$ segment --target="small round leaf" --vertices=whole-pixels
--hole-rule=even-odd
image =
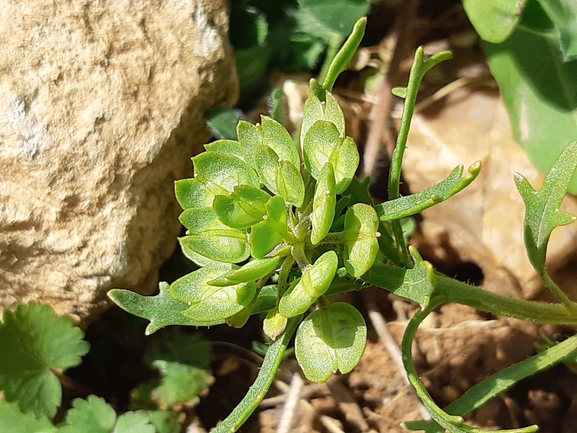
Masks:
[[[326,382],[332,374],[338,371],[344,374],[350,372],[358,363],[362,357],[366,343],[367,330],[365,322],[359,311],[351,305],[343,302],[338,302],[329,305],[312,313],[304,319],[297,330],[295,344],[295,353],[298,361],[306,377],[313,382]]]
[[[316,179],[318,179],[320,172],[329,159],[336,148],[342,140],[338,130],[334,123],[327,121],[318,121],[310,127],[305,137],[303,148],[305,163],[311,174]]]
[[[319,175],[319,179],[315,191],[313,199],[313,209],[310,217],[312,225],[310,242],[314,245],[318,244],[328,233],[333,223],[335,212],[336,200],[334,170],[330,162],[324,166]]]
[[[170,287],[170,296],[178,301],[188,303],[190,307],[182,312],[185,317],[200,322],[211,322],[217,320],[223,320],[240,312],[252,301],[256,293],[256,286],[251,283],[244,283],[223,287],[212,286],[207,283],[227,271],[227,267],[205,267],[191,273],[175,281]]]
[[[300,167],[300,158],[298,150],[294,141],[286,129],[278,122],[267,116],[261,116],[261,120],[262,124],[261,129],[263,136],[263,144],[268,146],[275,151],[281,161],[288,161],[296,167]]]
[[[279,303],[279,312],[284,316],[288,318],[304,313],[321,295],[325,293],[333,279],[337,269],[338,263],[338,258],[336,253],[332,250],[326,252],[317,259],[315,263],[304,271],[301,277],[296,284],[292,284],[282,297]]]
[[[251,251],[252,256],[256,258],[261,258],[272,251],[282,240],[287,231],[287,215],[285,202],[281,196],[273,196],[267,204],[267,214],[265,219],[251,228],[250,241],[252,250]]]
[[[303,204],[305,193],[305,188],[303,179],[299,170],[291,163],[287,161],[281,161],[276,172],[276,185],[279,195],[283,197],[286,201],[299,209]]]
[[[207,151],[219,152],[227,154],[232,155],[238,158],[252,166],[254,154],[254,150],[249,147],[243,146],[240,142],[233,140],[229,140],[221,139],[205,145],[204,146]]]
[[[357,277],[362,276],[373,264],[379,250],[378,239],[379,234],[378,229],[379,221],[376,212],[373,207],[362,203],[357,203],[350,207],[345,216],[345,231],[347,239],[345,246],[345,266],[350,275]]]
[[[335,173],[336,191],[337,195],[343,193],[349,186],[355,174],[359,164],[360,158],[356,144],[352,138],[348,137],[341,141],[334,150],[329,159],[333,166]]]
[[[288,319],[280,313],[276,307],[268,313],[265,318],[263,322],[263,330],[266,335],[273,340],[285,330],[287,323]]]
[[[257,174],[247,163],[235,156],[220,152],[207,151],[193,158],[195,173],[200,177],[221,187],[229,192],[233,192],[234,187],[240,185],[249,185],[257,188],[261,185]]]
[[[268,275],[277,268],[280,262],[280,256],[260,259],[255,259],[250,261],[246,264],[237,269],[235,269],[222,275],[218,278],[209,282],[210,285],[219,286],[225,286],[233,284],[237,284],[243,282],[253,282]]]
[[[259,145],[255,157],[255,161],[258,168],[258,172],[261,182],[273,193],[278,195],[278,191],[276,183],[276,175],[280,162],[280,158],[273,149],[268,146]]]
[[[177,180],[175,183],[175,193],[177,201],[183,209],[187,209],[197,207],[208,207],[212,205],[214,199],[214,195],[199,178],[190,178],[188,179]]]

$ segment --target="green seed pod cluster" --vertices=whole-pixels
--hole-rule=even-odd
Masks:
[[[305,375],[326,381],[328,371],[348,371],[351,363],[356,364],[364,349],[366,332],[363,318],[354,307],[331,303],[325,296],[331,285],[348,278],[353,282],[372,266],[378,251],[378,217],[372,206],[360,203],[348,205],[350,197],[347,193],[359,164],[359,154],[354,140],[345,135],[345,122],[342,110],[333,95],[326,91],[324,101],[312,94],[307,100],[298,144],[281,124],[263,115],[258,126],[241,120],[237,128],[238,140],[219,140],[205,146],[205,152],[193,158],[194,178],[176,181],[176,197],[183,209],[180,220],[188,231],[180,240],[184,253],[201,268],[170,285],[169,296],[190,306],[181,313],[196,323],[226,322],[233,326],[242,326],[251,314],[265,285],[276,282],[277,306],[268,312],[263,325],[264,332],[273,340],[282,333],[289,319],[307,313],[322,299],[321,307],[306,319],[297,332],[300,359],[308,360],[322,354],[306,353],[307,340],[325,355],[337,356],[324,371],[317,372],[314,362],[305,361]],[[355,344],[348,345],[327,323],[334,317],[347,325],[346,339],[356,336]],[[322,324],[322,329],[317,330],[317,322]],[[333,344],[345,344],[344,349]]]

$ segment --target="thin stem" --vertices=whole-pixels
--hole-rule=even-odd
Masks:
[[[523,379],[562,361],[577,350],[577,334],[566,340],[547,349],[529,358],[496,373],[482,382],[469,389],[465,394],[446,407],[444,410],[449,413],[463,416],[476,409],[498,394],[505,391],[518,382]]]
[[[292,256],[288,256],[283,262],[280,269],[278,283],[278,298],[280,298],[285,292],[288,279],[289,273],[294,263],[294,260]]]
[[[321,82],[324,89],[331,92],[338,75],[343,71],[347,70],[354,55],[364,35],[367,21],[365,16],[357,21],[351,33],[341,48],[334,57],[330,63],[325,77]]]
[[[404,366],[409,380],[434,421],[447,431],[454,433],[484,433],[488,430],[475,429],[465,425],[462,416],[456,415],[451,415],[442,410],[434,401],[421,381],[416,370],[412,356],[412,344],[415,338],[418,327],[427,316],[437,307],[443,303],[440,299],[436,299],[424,310],[417,312],[409,322],[402,340],[402,357]],[[496,430],[495,433],[503,432],[512,433],[525,433],[538,431],[536,426],[526,427],[526,428],[506,430]]]
[[[322,83],[326,81],[329,71],[329,69],[335,58],[342,43],[343,39],[339,34],[333,34],[330,39],[325,58],[320,72],[317,80]]]
[[[568,310],[575,314],[577,313],[577,304],[572,301],[557,285],[551,278],[546,271],[540,275],[542,281],[547,288],[549,288],[553,295],[560,301],[561,301]]]
[[[307,257],[305,252],[304,243],[297,243],[291,247],[291,252],[292,256],[302,271],[310,266],[310,262]]]
[[[236,432],[256,409],[265,396],[273,381],[283,358],[283,355],[294,332],[302,316],[298,316],[288,320],[287,326],[283,332],[269,347],[258,375],[254,383],[250,388],[245,396],[242,400],[225,420],[213,430],[213,433],[232,433]]]
[[[577,324],[577,314],[569,310],[563,304],[553,304],[517,299],[497,294],[438,274],[436,280],[436,288],[433,294],[433,298],[438,299],[445,303],[451,302],[465,305],[497,315],[502,315],[538,323],[559,324]]]
[[[409,130],[415,107],[419,87],[423,77],[426,72],[435,65],[452,57],[451,52],[442,52],[435,55],[423,62],[424,54],[422,47],[419,47],[416,51],[404,97],[405,101],[402,117],[396,144],[391,159],[391,163],[388,186],[388,199],[393,200],[400,197],[400,184],[402,163],[408,139]],[[392,220],[392,226],[393,236],[406,264],[411,264],[411,260],[408,253],[400,221],[398,220]]]

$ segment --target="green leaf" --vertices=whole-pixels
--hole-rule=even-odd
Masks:
[[[209,326],[224,323],[224,320],[215,320],[209,323],[196,321],[184,316],[182,312],[190,307],[188,304],[177,300],[168,295],[170,286],[164,281],[159,284],[159,293],[154,296],[143,296],[139,294],[128,290],[116,289],[110,290],[107,295],[119,306],[126,311],[132,314],[150,321],[145,332],[147,336],[169,325],[202,326]]]
[[[38,417],[45,416],[51,418],[56,414],[57,408],[61,403],[62,391],[60,382],[52,370],[61,370],[80,364],[82,356],[88,352],[90,346],[83,340],[83,332],[72,324],[67,317],[58,317],[50,306],[33,303],[17,306],[14,311],[4,311],[0,332],[0,389],[4,391],[4,398],[11,403],[17,401],[22,412],[32,412]]]
[[[274,194],[278,194],[278,191],[276,183],[276,175],[280,162],[280,158],[273,149],[265,145],[258,145],[255,156],[255,163],[258,168],[258,174],[263,184]]]
[[[253,215],[257,213],[249,214],[243,207],[237,197],[231,195],[227,196],[219,195],[216,196],[213,204],[213,208],[219,220],[228,227],[241,230],[246,229],[261,221],[265,213],[261,214],[257,219]],[[267,201],[269,196],[263,190],[263,192],[267,197]]]
[[[249,122],[243,121],[241,120],[237,126],[237,130],[238,140],[243,150],[246,154],[251,155],[251,159],[246,161],[251,167],[255,167],[254,158],[255,153],[258,146],[262,144],[263,137],[261,129]]]
[[[149,417],[146,413],[134,412],[128,412],[117,418],[114,409],[106,403],[104,399],[91,394],[86,401],[78,398],[73,401],[73,408],[68,411],[66,419],[66,425],[57,431],[64,433],[155,433],[155,428],[149,421]]]
[[[243,283],[224,287],[211,286],[207,283],[229,271],[231,267],[220,267],[216,268],[204,267],[176,280],[170,287],[169,295],[178,301],[188,303],[190,307],[181,313],[194,321],[209,323],[214,321],[223,320],[239,312],[252,301],[256,293],[256,288],[254,284]]]
[[[319,179],[315,191],[313,199],[313,209],[310,217],[312,225],[311,232],[311,236],[310,240],[313,245],[317,245],[328,233],[333,223],[335,214],[336,198],[334,173],[331,162],[327,162],[319,174]]]
[[[184,209],[199,207],[208,207],[213,205],[214,195],[206,186],[202,180],[198,178],[193,178],[191,179],[187,179],[177,180],[175,183],[175,192],[176,198],[181,207]]]
[[[305,164],[313,177],[318,180],[320,172],[327,162],[336,148],[342,140],[340,133],[334,123],[327,121],[321,120],[316,122],[308,129],[303,142],[303,148]]]
[[[243,146],[240,142],[232,140],[225,139],[221,139],[204,145],[206,150],[212,152],[217,152],[226,154],[234,156],[247,163],[252,167],[254,159],[254,148]]]
[[[474,28],[482,39],[488,42],[495,43],[500,43],[506,40],[512,33],[519,22],[527,0],[485,0],[481,1],[473,0],[463,0],[463,7]]]
[[[149,410],[145,412],[149,415],[150,423],[154,425],[156,429],[156,433],[180,433],[182,428],[179,421],[180,413],[176,411],[170,410]]]
[[[178,238],[182,245],[205,257],[219,262],[232,263],[237,263],[247,259],[250,254],[250,246],[247,241],[246,233],[240,230],[234,229],[227,226],[220,221],[216,212],[213,208],[195,208],[191,209],[187,209],[181,214],[179,218],[182,224],[190,230],[187,236]]]
[[[230,108],[219,108],[210,112],[207,124],[213,135],[221,139],[237,140],[237,135],[236,131],[237,125],[243,116],[239,110]]]
[[[126,311],[132,314],[150,321],[145,332],[147,336],[169,325],[198,326],[211,326],[224,323],[224,320],[215,320],[211,322],[201,322],[193,320],[182,315],[183,311],[190,307],[186,302],[181,302],[169,296],[169,284],[162,282],[159,285],[159,293],[154,296],[143,296],[139,294],[128,290],[114,289],[108,292],[108,296],[118,305]],[[252,314],[256,314],[269,311],[276,305],[277,295],[277,289],[276,285],[269,285],[262,288],[257,299]]]
[[[324,109],[321,102],[318,97],[311,93],[311,95],[306,99],[303,110],[303,119],[301,125],[299,136],[301,149],[305,148],[304,147],[304,140],[308,132],[314,123],[320,120],[326,120],[324,117]]]
[[[497,81],[510,118],[515,139],[526,151],[534,165],[542,172],[548,172],[565,147],[577,138],[577,60],[563,62],[560,57],[559,47],[546,31],[537,31],[525,24],[525,16],[529,10],[523,15],[523,21],[507,41],[501,44],[486,43],[484,47],[489,59],[491,71]],[[577,193],[577,177],[573,176],[569,191],[573,194]],[[548,19],[544,15],[541,20]]]
[[[160,408],[165,409],[181,404],[195,405],[199,400],[199,395],[209,387],[214,380],[210,372],[205,369],[199,367],[178,362],[172,362],[159,359],[152,362],[152,366],[160,371],[161,377],[161,381],[158,387],[153,390],[151,396],[153,401],[157,402]]]
[[[263,332],[270,338],[274,341],[285,329],[288,322],[287,317],[283,316],[278,310],[278,308],[275,308],[268,313],[265,318],[263,322]]]
[[[525,242],[529,259],[539,275],[544,275],[546,271],[546,256],[547,248],[552,231],[557,227],[566,225],[576,220],[576,217],[568,213],[560,211],[560,207],[573,174],[577,165],[577,142],[573,142],[564,149],[545,179],[542,188],[537,192],[521,174],[515,172],[515,182],[526,206],[526,211],[524,227]]]
[[[287,161],[281,161],[276,172],[276,185],[278,192],[278,194],[284,198],[286,202],[291,204],[298,208],[300,208],[303,204],[305,193],[304,181],[300,172],[293,164]]]
[[[149,413],[142,411],[136,412],[127,412],[118,417],[116,424],[112,433],[157,433],[155,426],[151,423]]]
[[[185,334],[175,333],[165,335],[162,339],[157,339],[153,340],[146,350],[144,360],[149,366],[155,361],[160,359],[171,362],[176,362],[196,366],[200,368],[208,368],[210,364],[211,354],[211,347],[210,342],[204,339],[201,333]]]
[[[326,98],[324,102],[321,102],[318,97],[311,93],[311,94],[304,103],[303,119],[300,131],[300,141],[301,149],[303,146],[304,138],[312,125],[320,120],[328,121],[334,124],[338,131],[340,136],[345,136],[345,122],[344,115],[340,106],[334,97],[330,92],[325,92]]]
[[[31,413],[22,413],[19,408],[17,403],[11,403],[4,400],[0,399],[0,432],[21,433],[53,433],[57,431],[57,429],[50,421],[47,417],[43,416],[38,418]]]
[[[251,242],[251,253],[254,258],[262,258],[273,250],[280,243],[287,232],[287,214],[285,202],[281,196],[273,196],[267,204],[267,212],[266,219],[252,227],[250,236]]]
[[[315,18],[321,24],[331,31],[339,34],[344,37],[348,36],[353,30],[355,23],[368,13],[370,3],[365,0],[335,0],[328,2],[325,0],[298,0],[300,7]]]
[[[422,259],[417,250],[413,247],[408,247],[414,262],[414,267],[409,269],[402,268],[395,266],[378,262],[374,263],[368,271],[362,275],[362,280],[370,284],[384,289],[398,296],[410,299],[424,307],[428,306],[430,298],[435,288],[436,280],[434,270],[430,263]]]
[[[345,121],[344,114],[340,106],[335,98],[331,93],[327,91],[326,94],[326,98],[324,104],[324,120],[332,122],[336,126],[338,131],[341,136],[345,136]]]
[[[267,116],[261,116],[261,128],[263,136],[263,144],[270,147],[278,155],[279,161],[287,161],[296,167],[300,167],[300,158],[296,144],[286,129],[278,122]]]
[[[539,3],[553,23],[562,55],[564,61],[568,61],[575,60],[577,56],[577,3],[571,0],[539,0]]]
[[[193,158],[193,161],[196,175],[232,193],[235,186],[242,185],[249,185],[257,188],[261,186],[258,176],[251,166],[242,160],[232,155],[220,152],[207,151]]]
[[[335,190],[337,194],[343,193],[349,186],[355,174],[359,164],[360,159],[357,146],[353,139],[349,137],[345,137],[334,150],[329,159],[334,168],[336,185],[335,186]]]
[[[318,180],[322,169],[327,162],[331,163],[333,167],[336,185],[335,190],[337,194],[344,192],[351,182],[358,167],[359,161],[359,155],[355,142],[349,137],[344,138],[339,132],[335,124],[328,121],[318,121],[310,127],[305,137],[303,147],[305,163],[314,178]]]
[[[221,287],[244,282],[253,282],[268,275],[275,270],[279,266],[280,260],[279,256],[269,258],[255,259],[237,269],[232,270],[209,282],[210,285]]]
[[[447,178],[435,185],[421,192],[407,196],[402,197],[379,204],[374,207],[381,221],[385,221],[396,220],[417,214],[432,206],[448,199],[462,190],[472,182],[477,177],[481,170],[481,162],[479,161],[469,167],[465,176],[463,176],[463,165],[458,165]]]
[[[296,357],[306,377],[313,382],[326,382],[332,374],[338,371],[344,374],[353,370],[362,357],[366,344],[367,328],[361,313],[352,305],[342,302],[336,302],[329,305],[312,313],[303,320],[297,331],[295,342],[295,351]]]
[[[338,264],[338,257],[335,251],[330,250],[326,252],[317,259],[313,265],[304,270],[301,277],[296,283],[291,285],[282,297],[279,303],[279,313],[288,318],[302,314],[322,295],[327,291],[336,273]]]
[[[347,271],[354,277],[360,277],[373,265],[379,249],[378,241],[379,231],[378,233],[379,221],[377,215],[373,207],[362,203],[357,203],[350,207],[345,216],[345,233],[347,240],[345,245],[344,260]]]
[[[244,229],[249,227],[261,221],[266,213],[266,204],[271,196],[263,190],[246,185],[236,186],[231,196],[216,196],[214,202],[213,207],[220,221],[231,228]]]

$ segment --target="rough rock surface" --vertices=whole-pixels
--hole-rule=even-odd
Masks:
[[[0,309],[31,300],[53,304],[57,311],[84,318],[101,303],[108,288],[117,287],[131,288],[144,293],[155,290],[159,265],[173,252],[179,232],[178,209],[173,193],[173,180],[191,175],[191,157],[209,137],[202,116],[208,109],[233,103],[237,96],[236,72],[228,40],[228,3],[224,0],[185,0],[174,2],[131,0],[53,2],[46,0],[8,0],[0,10],[0,266]]]
[[[523,241],[523,225],[525,207],[513,181],[513,173],[518,172],[525,176],[536,189],[541,187],[543,176],[535,169],[522,149],[513,138],[507,113],[497,93],[492,91],[462,89],[451,94],[441,108],[437,107],[424,113],[416,114],[413,121],[403,165],[403,173],[414,193],[423,190],[445,178],[456,165],[463,164],[467,167],[476,161],[482,161],[483,167],[480,175],[469,187],[446,202],[424,211],[421,227],[425,243],[418,248],[427,255],[437,257],[437,262],[446,264],[463,261],[476,263],[484,273],[484,287],[503,294],[532,298],[537,296],[542,286],[527,257]],[[554,229],[548,249],[549,272],[554,272],[576,254],[577,225],[572,224]],[[577,199],[568,196],[564,203],[564,210],[575,214],[577,210]]]

